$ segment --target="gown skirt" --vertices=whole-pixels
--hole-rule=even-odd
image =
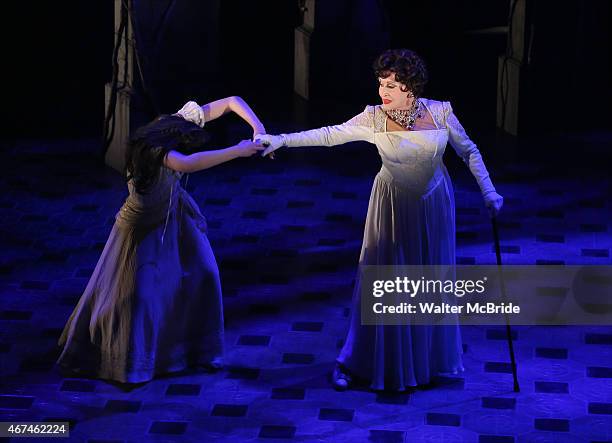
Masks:
[[[165,192],[172,187],[169,200],[162,198],[153,203],[141,200],[132,192],[119,212],[104,248],[86,288],[68,321],[58,342],[63,348],[57,364],[75,373],[125,383],[138,383],[148,381],[159,374],[181,370],[198,365],[220,365],[223,357],[223,320],[222,297],[218,267],[206,233],[205,221],[196,204],[169,172],[160,185]]]
[[[455,263],[455,207],[452,184],[446,168],[442,165],[436,184],[423,195],[408,192],[384,166],[376,176],[371,193],[365,225],[360,264],[367,265],[442,265]],[[463,371],[461,333],[458,325],[361,325],[361,289],[358,277],[352,299],[352,312],[348,335],[337,361],[355,376],[370,381],[372,389],[401,391],[411,387],[430,383],[434,376],[447,373],[456,374]]]

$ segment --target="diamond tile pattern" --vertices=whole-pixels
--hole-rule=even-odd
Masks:
[[[0,413],[5,421],[70,421],[72,441],[92,442],[163,441],[319,441],[342,442],[469,441],[504,443],[523,441],[609,441],[612,431],[612,326],[512,327],[522,392],[514,394],[504,327],[462,327],[465,373],[439,375],[431,384],[402,392],[371,392],[366,383],[344,393],[334,391],[329,378],[347,331],[353,286],[371,185],[380,163],[376,152],[363,142],[336,149],[284,150],[274,162],[251,158],[190,175],[189,190],[208,219],[208,234],[221,270],[226,324],[226,367],[216,374],[198,369],[163,376],[143,385],[127,386],[61,374],[53,364],[58,355],[55,344],[95,265],[126,192],[124,178],[107,168],[91,167],[99,146],[97,140],[67,141],[51,145],[15,142],[5,149],[16,166],[5,169],[0,180],[8,191],[2,195],[0,278]],[[531,174],[520,169],[531,158],[521,155],[521,164],[513,164],[499,153],[515,149],[484,133],[480,144],[492,160],[491,172],[506,205],[498,219],[504,264],[557,264],[610,265],[611,234],[610,176]],[[475,184],[464,164],[450,151],[446,156],[457,199],[458,264],[495,264],[490,225]],[[522,152],[539,152],[537,142],[523,141]],[[542,295],[564,295],[564,287],[554,292],[542,287]],[[279,132],[291,128],[277,121]]]

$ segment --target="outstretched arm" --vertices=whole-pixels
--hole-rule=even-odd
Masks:
[[[295,133],[281,134],[277,136],[267,135],[257,137],[258,141],[268,143],[269,147],[264,152],[264,156],[283,146],[292,147],[315,146],[333,146],[360,140],[366,141],[374,143],[373,117],[373,111],[372,107],[366,106],[363,112],[354,117],[342,124],[324,127]]]
[[[465,130],[454,113],[449,101],[445,103],[446,126],[449,132],[449,141],[452,147],[468,166],[472,174],[475,178],[479,186],[487,207],[489,208],[491,215],[497,215],[503,204],[503,197],[497,193],[495,188],[491,180],[479,150],[475,143],[468,137]]]
[[[202,106],[193,101],[187,102],[177,114],[190,121],[203,127],[205,122],[214,120],[231,111],[237,114],[252,127],[254,136],[260,134],[266,134],[264,125],[246,102],[241,98],[237,96],[232,96],[211,102]]]
[[[173,150],[169,151],[164,160],[164,165],[169,168],[179,172],[190,173],[210,168],[239,157],[249,157],[256,153],[264,150],[263,146],[249,140],[243,140],[237,145],[223,149],[209,151],[199,152],[189,155],[185,155]]]

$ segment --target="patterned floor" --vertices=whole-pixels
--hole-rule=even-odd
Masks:
[[[329,386],[330,371],[347,329],[348,310],[370,187],[379,164],[375,150],[360,143],[336,149],[314,148],[283,153],[274,161],[245,159],[191,176],[187,187],[209,219],[209,236],[222,271],[226,319],[227,369],[215,374],[189,372],[170,375],[131,389],[95,380],[62,378],[53,367],[56,339],[86,284],[126,191],[121,176],[95,163],[95,142],[83,140],[5,142],[2,150],[11,160],[2,177],[0,287],[2,302],[0,313],[0,416],[2,421],[70,421],[71,441],[98,442],[184,441],[451,442],[612,442],[612,327],[514,327],[514,337],[522,392],[513,393],[504,329],[493,327],[463,327],[466,373],[461,377],[439,378],[435,386],[408,394],[377,393],[361,388],[338,394]],[[480,140],[506,204],[500,222],[504,263],[521,264],[550,263],[583,264],[610,264],[611,232],[610,180],[600,160],[558,159],[548,154],[570,150],[535,139],[516,144],[491,135]],[[489,223],[475,185],[452,151],[446,157],[456,189],[459,263],[493,264],[495,260]],[[610,149],[609,135],[569,141],[587,155]]]

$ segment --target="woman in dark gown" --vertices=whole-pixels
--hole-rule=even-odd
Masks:
[[[158,374],[181,370],[191,366],[201,365],[216,369],[222,366],[224,339],[222,296],[218,269],[206,232],[206,222],[197,205],[180,184],[182,174],[203,170],[239,157],[248,157],[262,150],[261,146],[246,140],[229,148],[191,153],[194,149],[202,149],[205,141],[204,123],[233,110],[252,126],[254,135],[265,134],[263,125],[245,102],[238,97],[228,97],[200,107],[192,101],[175,115],[160,117],[140,129],[132,136],[126,154],[126,161],[129,195],[118,213],[106,244],[90,279],[59,340],[63,350],[58,360],[59,366],[78,374],[127,383],[138,383],[148,381]]]

